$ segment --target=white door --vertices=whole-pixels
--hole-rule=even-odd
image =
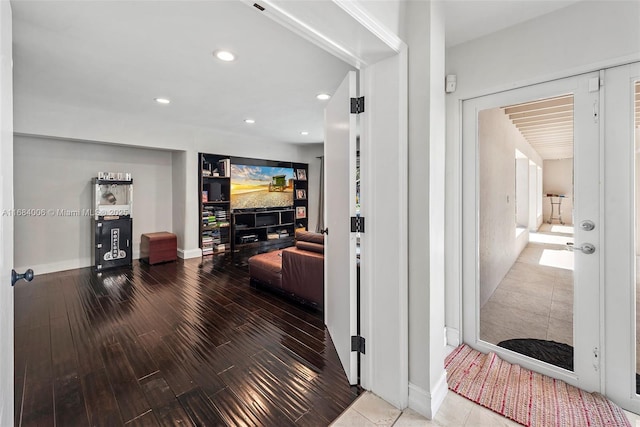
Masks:
[[[604,252],[600,244],[603,226],[600,219],[601,195],[601,180],[599,132],[599,73],[592,73],[468,100],[463,105],[463,341],[482,351],[493,351],[508,360],[591,391],[600,390],[600,295],[602,291],[600,275]],[[559,142],[568,140],[572,142],[573,155],[564,154],[566,168],[573,169],[573,176],[567,177],[573,197],[564,198],[565,205],[562,212],[564,226],[556,219],[543,226],[559,230],[558,234],[541,235],[529,234],[529,224],[520,224],[515,209],[520,204],[515,191],[521,183],[515,179],[516,166],[523,156],[542,164],[536,165],[550,168],[557,155],[547,150],[544,157],[539,153]],[[508,339],[534,339],[545,342],[566,340],[573,351],[573,369],[562,368],[497,346]],[[529,126],[518,114],[507,114],[507,105],[527,110],[526,104],[548,102],[563,104],[573,116],[573,125],[565,123],[558,126],[557,135],[540,143],[544,125]],[[493,126],[500,129],[490,138],[486,138],[487,129],[479,126],[479,117],[486,116],[489,111],[495,116]],[[541,113],[548,116],[543,123],[551,123],[568,113],[561,108],[546,105]],[[543,242],[534,248],[528,245],[548,238],[554,245],[548,250]],[[573,241],[576,249],[572,255],[563,244]],[[582,227],[583,221],[591,221],[596,228]],[[543,192],[553,194],[559,191],[548,188]],[[566,210],[569,201],[573,201],[573,210]],[[555,263],[562,264],[564,269],[550,267]],[[564,332],[558,336],[558,326],[563,325]],[[587,244],[593,245],[595,252],[591,253]],[[541,328],[534,332],[533,322]],[[515,144],[521,144],[515,155]],[[495,148],[499,140],[502,148]]]
[[[13,218],[10,214],[13,208],[13,117],[12,110],[13,106],[12,93],[12,29],[11,8],[9,1],[0,1],[0,208],[2,212],[0,219],[0,344],[2,348],[0,355],[0,426],[14,425],[14,394],[13,381],[14,377],[13,302],[13,291],[10,281],[10,274],[13,264]]]
[[[325,180],[325,225],[328,231],[325,244],[325,303],[324,308],[325,322],[350,384],[357,384],[357,354],[351,351],[351,337],[356,335],[357,296],[356,291],[356,243],[355,234],[350,232],[350,217],[355,216],[356,150],[356,115],[350,112],[350,99],[356,97],[356,74],[352,70],[334,93],[325,110],[324,172]]]
[[[607,396],[626,409],[638,413],[640,409],[640,397],[637,392],[636,373],[640,371],[640,319],[637,314],[640,310],[638,302],[640,277],[638,266],[640,258],[639,220],[640,214],[640,62],[604,70],[604,109],[603,113],[604,133],[604,178],[605,188],[604,211],[606,234],[603,242],[606,255],[604,280],[605,284],[604,304],[605,344],[605,388]]]

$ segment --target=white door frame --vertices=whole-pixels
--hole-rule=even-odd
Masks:
[[[13,252],[14,240],[12,211],[14,206],[13,201],[13,93],[12,70],[12,13],[9,1],[0,1],[0,209],[3,213],[0,217],[0,340],[2,351],[0,355],[0,425],[13,425],[14,421],[14,328],[13,289],[10,283],[10,272],[13,267]]]
[[[600,327],[600,307],[598,297],[601,293],[600,269],[604,253],[600,245],[601,227],[599,207],[601,203],[600,156],[600,143],[599,120],[594,120],[593,108],[598,106],[599,92],[597,88],[591,92],[589,85],[592,80],[599,81],[599,73],[591,73],[489,95],[464,102],[463,160],[465,172],[463,176],[463,201],[465,212],[463,219],[463,315],[464,341],[485,352],[494,351],[507,360],[591,391],[600,391],[599,354],[590,359],[584,355],[593,353],[592,349],[600,349],[600,333],[594,334]],[[480,340],[479,336],[479,240],[478,217],[480,186],[478,169],[477,130],[477,113],[482,110],[561,95],[574,92],[575,156],[574,173],[577,177],[575,186],[576,202],[576,212],[582,216],[576,217],[576,221],[590,219],[596,222],[596,230],[588,232],[575,228],[576,245],[588,242],[594,244],[597,248],[594,254],[575,253],[574,318],[574,354],[582,356],[574,358],[574,373],[517,354]]]
[[[640,207],[640,201],[635,199],[635,174],[640,172],[635,170],[634,123],[633,111],[634,101],[632,82],[640,80],[640,61],[630,65],[608,68],[602,72],[605,93],[601,115],[604,125],[604,184],[605,198],[604,223],[607,233],[602,243],[606,252],[604,278],[606,284],[603,305],[605,326],[604,337],[604,384],[603,393],[627,410],[640,413],[640,399],[636,392],[635,376],[636,368],[635,351],[636,333],[635,280],[640,271],[636,270],[636,257],[635,236],[636,232],[634,200]]]
[[[361,239],[361,334],[366,340],[366,353],[361,358],[361,383],[364,388],[372,391],[399,408],[407,408],[409,391],[408,356],[408,187],[407,182],[408,120],[407,46],[400,38],[381,25],[377,19],[354,1],[339,0],[316,2],[295,2],[276,0],[261,0],[265,15],[360,70],[360,96],[365,96],[365,111],[361,116],[361,148],[362,216],[367,217],[366,230]],[[398,86],[390,86],[385,79],[391,72]],[[393,183],[393,191],[389,192],[387,183]],[[243,0],[248,6],[253,7],[253,1]],[[381,169],[390,171],[389,175],[379,173]],[[384,213],[375,207],[385,205]],[[374,184],[377,176],[381,185]]]

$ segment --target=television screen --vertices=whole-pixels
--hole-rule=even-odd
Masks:
[[[257,166],[237,164],[231,164],[231,209],[248,209],[278,207],[288,207],[293,206],[294,168],[263,166]]]

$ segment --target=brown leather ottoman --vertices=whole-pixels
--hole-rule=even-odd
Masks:
[[[273,287],[282,288],[282,250],[279,250],[256,255],[249,258],[248,262],[249,266],[249,271],[251,279]]]
[[[164,262],[173,261],[177,260],[177,239],[175,234],[167,232],[142,233],[140,248],[140,260],[152,265]]]

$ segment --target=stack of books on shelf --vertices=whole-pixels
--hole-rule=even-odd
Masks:
[[[219,174],[220,177],[230,177],[230,159],[226,158],[228,159],[223,159],[218,162],[218,167],[217,167]]]

